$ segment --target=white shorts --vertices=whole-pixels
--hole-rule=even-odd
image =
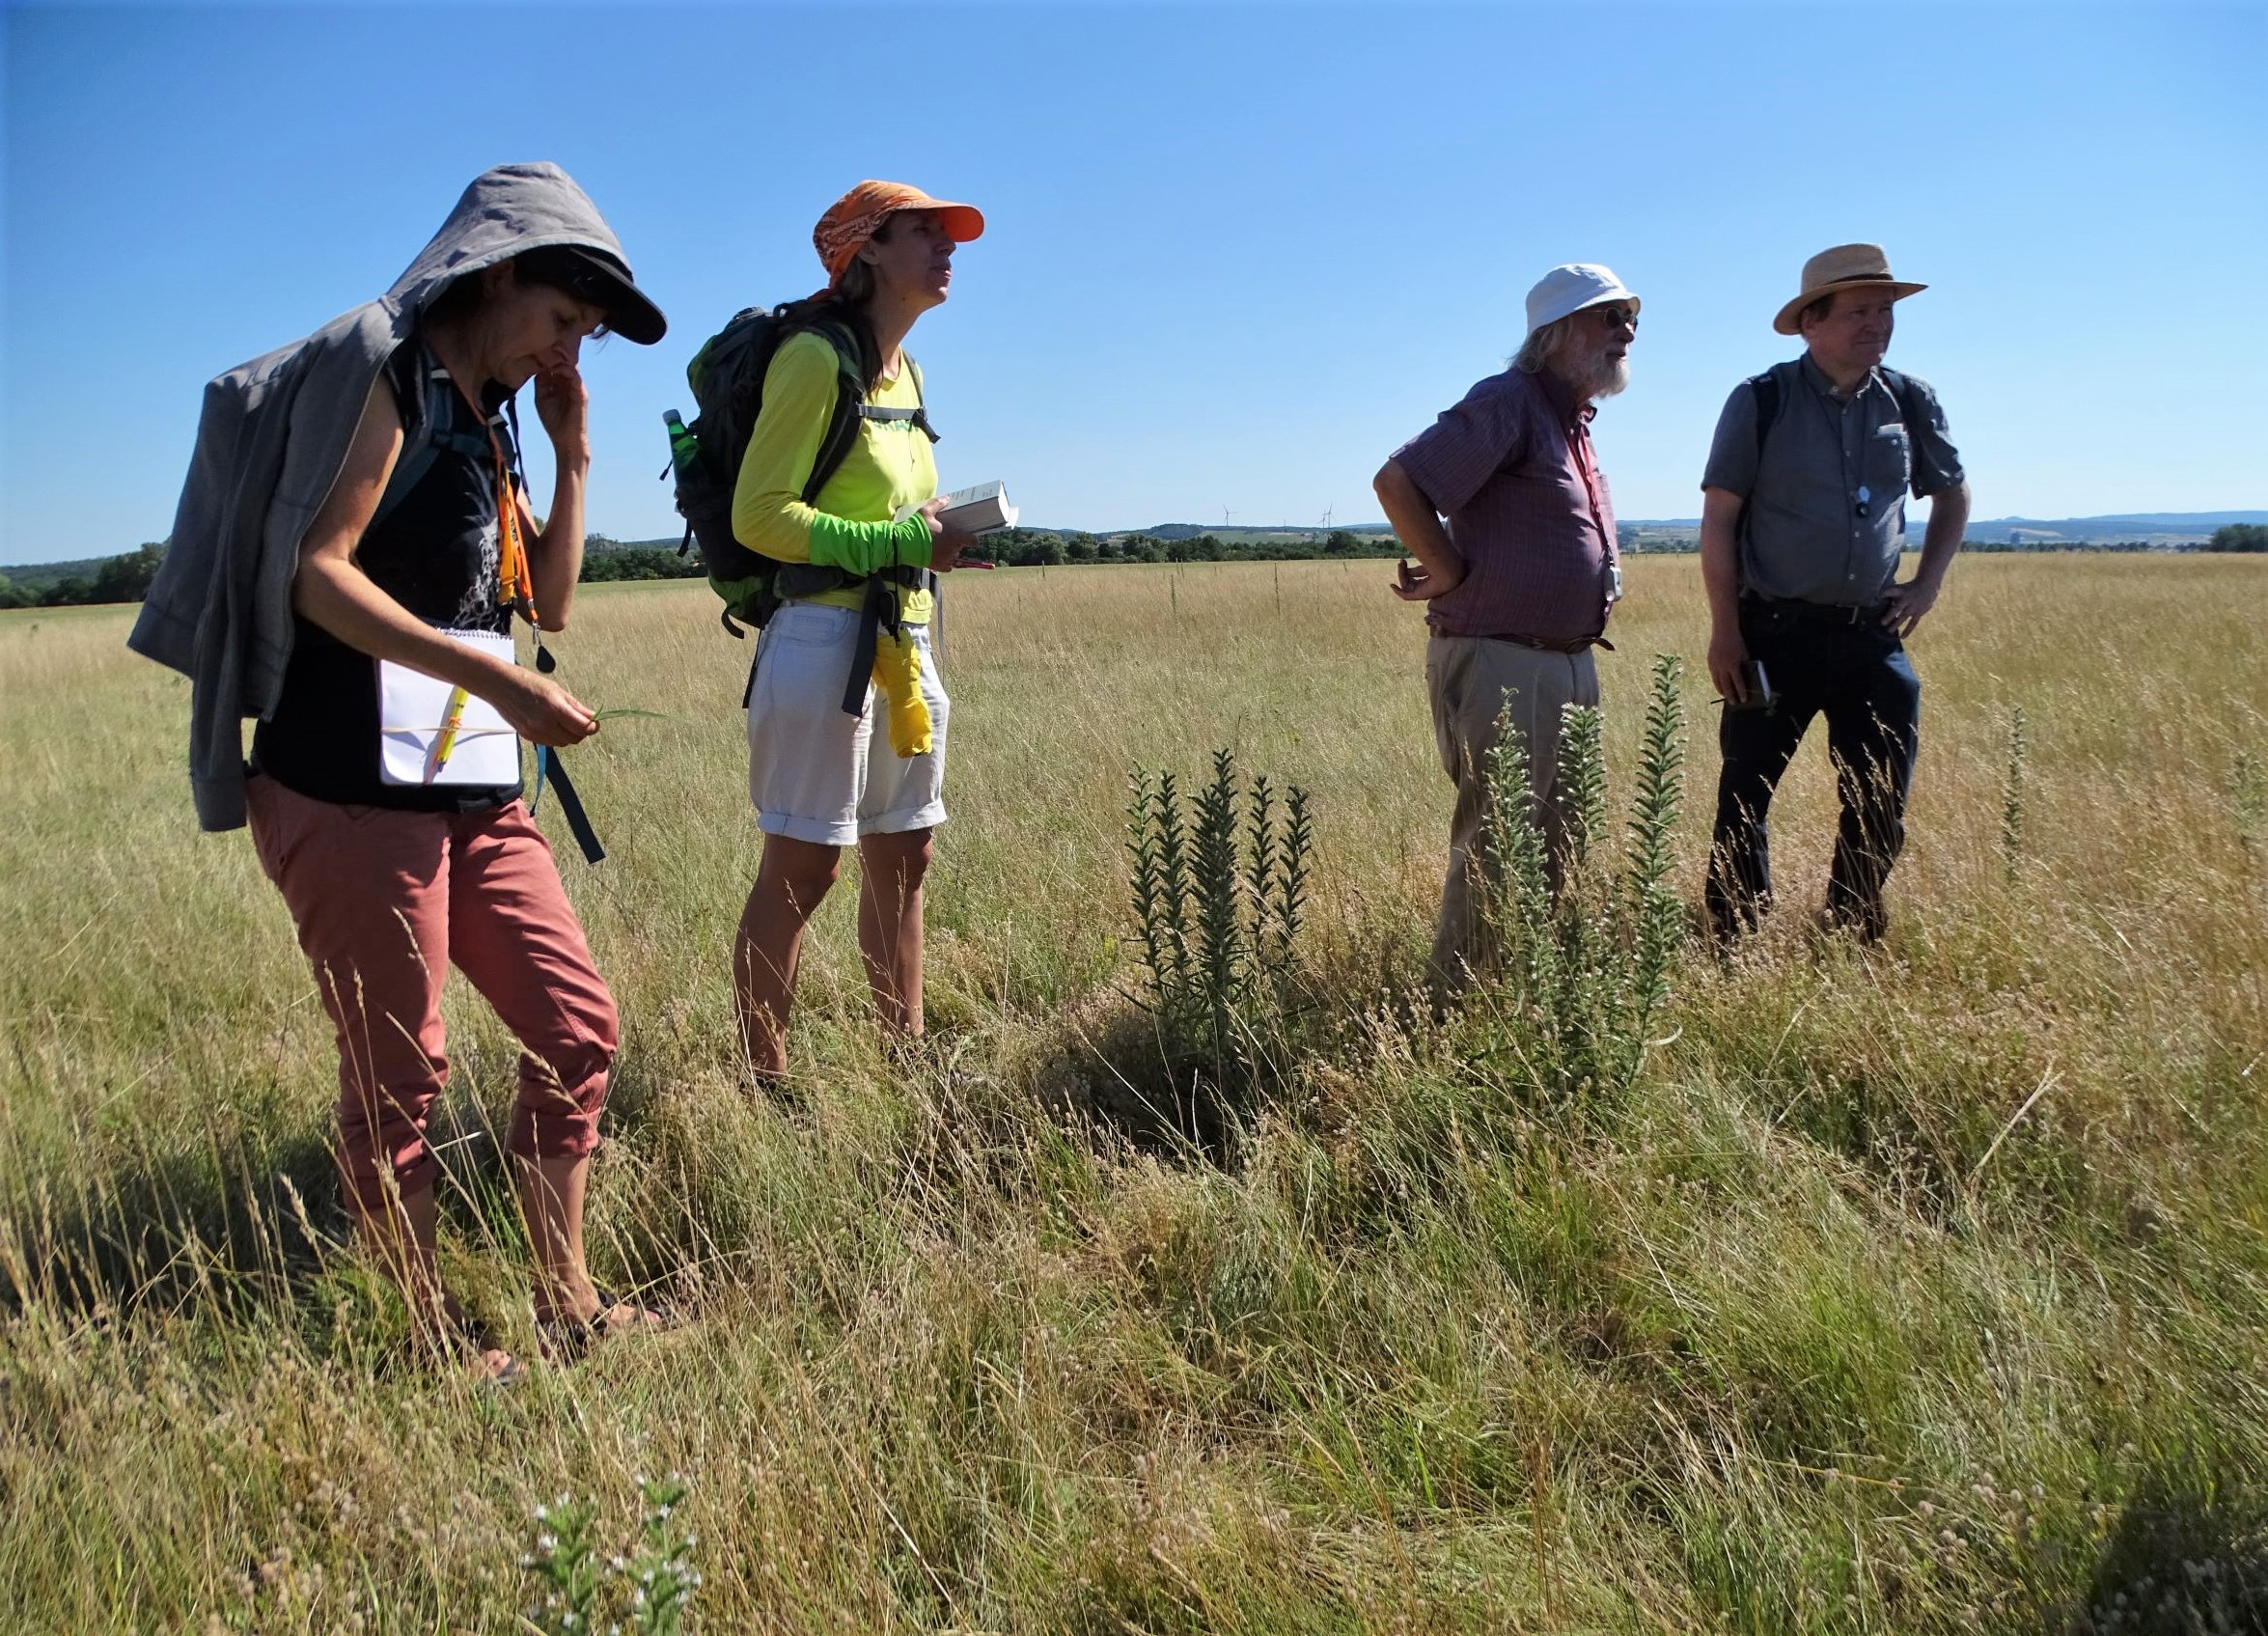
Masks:
[[[790,601],[774,614],[761,633],[747,715],[751,795],[761,831],[819,845],[850,846],[864,835],[929,829],[947,821],[941,792],[950,708],[926,625],[907,626],[921,658],[921,686],[932,722],[932,748],[923,756],[901,760],[891,751],[886,728],[876,736],[879,700],[870,682],[864,713],[854,717],[842,708],[860,616],[850,608]]]

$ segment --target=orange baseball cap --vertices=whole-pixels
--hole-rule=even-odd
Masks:
[[[871,180],[861,181],[826,209],[814,230],[814,244],[831,281],[838,279],[889,215],[901,210],[935,210],[943,227],[956,244],[981,237],[985,226],[982,212],[968,205],[938,200],[908,184]]]

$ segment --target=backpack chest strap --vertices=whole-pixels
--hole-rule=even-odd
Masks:
[[[927,417],[926,406],[918,404],[912,407],[898,407],[879,405],[861,402],[857,406],[857,415],[862,420],[884,423],[911,423],[925,433],[933,444],[941,439],[931,427]]]

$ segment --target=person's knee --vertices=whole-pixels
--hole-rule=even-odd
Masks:
[[[788,904],[808,917],[838,880],[842,867],[841,848],[774,837],[767,843],[760,869],[759,890],[768,883]]]
[[[600,1118],[607,1098],[618,1049],[618,1023],[610,998],[602,1014],[579,1019],[573,1038],[547,1044],[539,1054],[532,1049],[522,1060],[519,1091],[509,1146],[514,1154],[531,1159],[586,1155],[595,1148]]]
[[[900,890],[910,891],[920,886],[934,856],[933,831],[925,830],[915,833],[894,837],[885,850],[882,862],[894,876]]]

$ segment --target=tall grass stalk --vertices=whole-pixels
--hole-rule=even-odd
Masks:
[[[2009,712],[2008,741],[2002,808],[2001,840],[2005,872],[2010,879],[2014,878],[2023,856],[2025,817],[2025,775],[2029,751],[2024,709],[2016,705]]]

